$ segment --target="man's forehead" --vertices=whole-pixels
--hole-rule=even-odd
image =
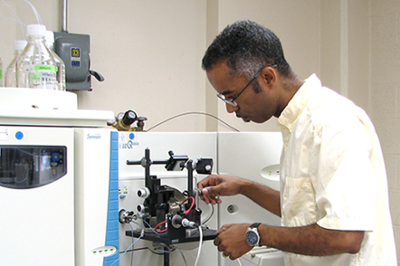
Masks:
[[[233,92],[233,88],[235,83],[234,79],[231,74],[228,67],[223,65],[216,65],[216,66],[207,72],[207,76],[210,82],[214,88],[216,90],[220,93],[225,95],[229,94]]]

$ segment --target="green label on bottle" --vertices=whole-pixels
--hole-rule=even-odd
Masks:
[[[54,72],[56,71],[56,67],[51,65],[35,65],[35,71],[54,71]]]
[[[57,80],[56,79],[56,67],[51,65],[36,65],[32,66],[32,65],[26,68],[29,78],[29,87],[42,87],[46,88],[48,87],[52,89],[54,84],[56,84]]]
[[[2,78],[2,69],[0,69],[0,81]]]

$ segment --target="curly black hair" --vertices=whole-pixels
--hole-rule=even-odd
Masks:
[[[251,78],[263,67],[274,65],[276,66],[280,74],[286,77],[290,74],[291,70],[289,65],[285,59],[281,43],[278,37],[270,30],[252,21],[247,20],[243,21],[239,21],[227,26],[214,40],[207,50],[202,60],[202,68],[207,71],[212,69],[217,63],[224,62],[232,69],[232,75],[239,74]]]

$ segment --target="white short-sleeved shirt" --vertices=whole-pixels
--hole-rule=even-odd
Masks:
[[[321,85],[320,81],[314,73],[303,85],[291,100],[278,119],[284,141],[284,146],[281,161],[281,203],[282,225],[291,227],[308,225],[315,223],[326,229],[366,231],[360,253],[317,257],[287,253],[285,260],[286,266],[297,265],[339,266],[356,265],[390,265],[397,266],[396,252],[388,198],[387,178],[380,144],[372,123],[364,111],[348,99]]]

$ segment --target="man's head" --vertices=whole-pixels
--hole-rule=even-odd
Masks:
[[[218,63],[225,62],[232,70],[232,75],[241,75],[250,79],[263,67],[277,65],[278,72],[283,76],[288,76],[290,73],[290,67],[284,57],[282,46],[278,37],[270,30],[252,21],[240,21],[228,26],[219,34],[208,48],[202,61],[202,68],[207,71],[211,69]]]
[[[227,27],[219,34],[208,48],[202,61],[202,68],[206,70],[208,79],[218,93],[218,97],[226,103],[227,112],[231,113],[235,112],[237,117],[241,118],[246,122],[252,121],[258,123],[265,122],[273,116],[278,117],[291,98],[294,94],[294,89],[299,87],[300,82],[291,70],[284,57],[282,46],[277,36],[271,31],[251,21],[239,21]]]

